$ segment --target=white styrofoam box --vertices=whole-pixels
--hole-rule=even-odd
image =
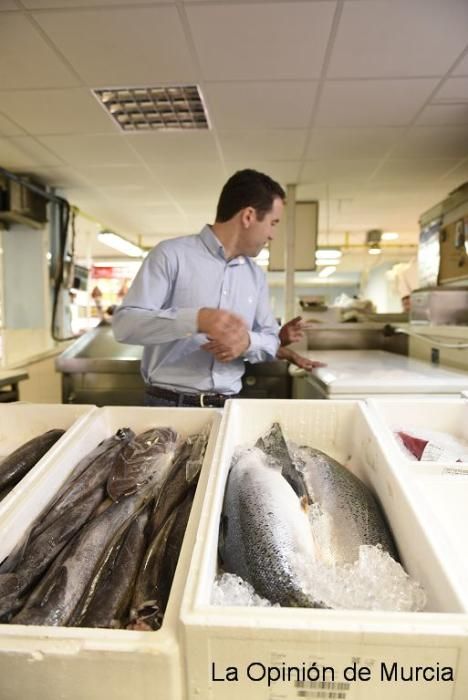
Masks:
[[[15,505],[16,501],[22,497],[48,467],[50,458],[65,448],[68,442],[79,428],[83,421],[97,409],[93,405],[66,404],[37,404],[16,402],[0,404],[0,460],[6,457],[19,447],[33,438],[51,429],[64,429],[65,433],[8,494],[0,501],[0,515]]]
[[[428,461],[419,462],[411,457],[403,447],[394,433],[395,430],[417,430],[444,433],[464,443],[468,443],[468,401],[458,397],[446,398],[433,397],[429,398],[402,397],[384,399],[378,398],[366,399],[369,407],[379,424],[378,429],[385,447],[391,452],[397,461],[407,460],[415,471],[426,471],[427,465],[434,464]]]
[[[152,427],[171,426],[184,436],[197,432],[206,425],[211,425],[210,437],[162,628],[153,632],[118,630],[8,625],[0,625],[0,697],[4,700],[21,700],[28,697],[37,700],[130,700],[182,700],[185,684],[178,634],[177,622],[181,595],[195,538],[207,480],[222,413],[215,409],[181,408],[106,407],[95,411],[68,443],[67,450],[50,458],[49,467],[36,482],[32,491],[0,520],[0,561],[8,554],[50,501],[79,460],[105,438],[109,437],[120,427],[129,427],[138,433]]]
[[[185,642],[189,699],[228,700],[241,697],[257,700],[331,697],[346,700],[407,700],[465,700],[468,686],[468,616],[465,611],[463,587],[452,581],[443,566],[437,548],[425,532],[413,509],[412,497],[400,484],[373,428],[364,402],[345,400],[341,401],[233,400],[227,405],[214,458],[215,468],[210,473],[202,519],[181,607],[181,619]],[[276,421],[280,422],[286,438],[321,449],[348,466],[373,489],[382,503],[396,540],[405,570],[423,585],[428,596],[427,611],[418,613],[251,607],[220,607],[210,605],[212,587],[217,571],[218,530],[226,481],[234,449],[239,446],[251,446]],[[297,686],[293,681],[275,682],[269,688],[265,679],[255,681],[248,677],[249,664],[258,664],[281,669],[285,666],[307,667],[314,664],[331,667],[335,675],[333,682],[328,674],[324,685],[309,683]],[[391,668],[394,663],[406,673],[418,666],[438,668],[453,667],[455,682],[410,682],[380,679],[384,668]],[[355,661],[371,668],[371,679],[364,682],[347,682],[342,675],[344,669]],[[225,680],[227,666],[230,670],[231,681]],[[253,670],[261,676],[261,665],[256,665]]]

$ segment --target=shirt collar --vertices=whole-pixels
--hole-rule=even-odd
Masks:
[[[212,229],[209,225],[205,225],[199,235],[204,244],[213,255],[221,258],[226,261],[224,247],[214,233]],[[247,261],[244,256],[238,256],[228,261],[228,264],[234,265],[243,264]]]

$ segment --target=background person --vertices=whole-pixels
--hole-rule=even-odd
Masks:
[[[240,391],[245,359],[252,363],[274,359],[279,345],[278,326],[271,310],[265,274],[252,260],[274,236],[274,230],[282,215],[285,193],[279,184],[263,173],[248,169],[236,172],[226,183],[220,195],[214,224],[205,226],[199,234],[163,241],[153,249],[145,259],[123,302],[114,312],[113,327],[116,339],[121,342],[144,346],[141,368],[146,387],[145,405],[190,405],[221,406]]]

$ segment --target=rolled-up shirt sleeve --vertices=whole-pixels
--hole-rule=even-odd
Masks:
[[[153,249],[144,261],[123,302],[114,312],[112,324],[114,335],[117,341],[130,344],[145,345],[155,345],[185,338],[197,332],[198,308],[178,308],[167,305],[176,276],[176,261],[169,258],[165,252],[164,247],[161,243]]]
[[[256,311],[252,329],[249,333],[250,339],[250,346],[244,354],[244,358],[252,363],[256,363],[266,361],[271,361],[275,359],[279,346],[279,327],[271,310],[268,289],[264,272],[259,272],[260,286]]]

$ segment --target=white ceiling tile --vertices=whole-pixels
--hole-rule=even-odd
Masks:
[[[110,117],[104,110],[88,89],[84,88],[71,89],[16,91],[2,93],[2,111],[33,135],[84,133],[89,132],[118,132],[118,128]]]
[[[311,139],[307,151],[307,159],[333,158],[350,159],[378,159],[384,156],[402,134],[403,130],[396,128],[370,128],[363,127],[359,128],[317,128],[313,130]]]
[[[301,160],[307,132],[303,130],[266,130],[220,131],[218,135],[225,161],[245,161],[244,167],[249,167],[249,162],[269,160]]]
[[[255,160],[249,159],[248,167],[256,170],[265,173],[285,187],[289,184],[293,184],[297,183],[300,165],[300,161],[284,161],[262,160]],[[246,167],[245,161],[237,161],[236,160],[226,162],[226,167],[228,171],[228,176],[233,173]]]
[[[208,107],[211,123],[215,129],[232,129],[247,128],[251,129],[280,128],[307,128],[310,122],[318,83],[311,81],[276,81],[272,82],[222,83],[208,83],[205,87],[204,94]]]
[[[466,46],[468,21],[468,3],[464,0],[373,0],[351,0],[343,4],[343,10],[328,73],[329,77],[378,77],[443,76]]]
[[[0,145],[1,163],[2,167],[16,171],[27,168],[40,168],[40,166],[59,165],[61,160],[58,158],[46,148],[31,137],[25,136],[8,138],[0,138]]]
[[[467,53],[460,62],[456,68],[453,72],[454,75],[457,75],[468,76],[468,53]]]
[[[96,87],[124,86],[128,85],[153,86],[170,81],[185,83],[194,81],[196,76],[189,50],[186,44],[183,28],[176,8],[171,6],[112,8],[96,10],[79,10],[64,12],[39,12],[33,15],[39,24],[89,86]]]
[[[113,186],[119,187],[124,186],[131,186],[136,187],[144,185],[148,182],[148,171],[143,166],[113,165],[101,166],[101,164],[89,167],[82,167],[78,168],[78,172],[90,185],[98,187]]]
[[[443,181],[450,181],[451,185],[456,187],[464,182],[468,181],[468,160],[461,163],[452,171],[446,175],[443,179]]]
[[[318,78],[321,72],[335,6],[335,2],[297,2],[229,4],[188,6],[186,10],[193,38],[205,80],[230,80],[301,79]]]
[[[304,166],[300,179],[301,184],[310,183],[358,183],[369,178],[374,172],[379,164],[379,160],[359,160],[317,160],[305,162]]]
[[[63,135],[41,137],[39,141],[55,153],[65,162],[73,166],[110,165],[129,165],[138,164],[138,157],[127,144],[124,136],[116,135],[99,134],[99,135]]]
[[[77,85],[78,81],[75,77],[26,17],[19,13],[3,14],[0,24],[0,43],[1,49],[0,72],[0,89],[19,89],[32,88],[65,87]]]
[[[131,185],[123,186],[99,187],[99,191],[108,198],[114,199],[118,198],[120,202],[124,201],[127,208],[133,208],[160,207],[167,206],[172,208],[166,192],[162,187],[160,183],[155,182],[150,186],[151,180],[147,179],[146,186]]]
[[[66,188],[85,187],[87,184],[86,179],[72,168],[68,168],[65,166],[57,166],[53,167],[41,167],[41,177],[48,185],[62,190]]]
[[[149,134],[136,134],[127,136],[132,147],[154,171],[164,171],[166,167],[182,167],[182,172],[188,162],[193,161],[203,163],[210,162],[214,163],[219,162],[213,132],[205,130],[195,130],[191,131],[179,131],[157,132]]]
[[[400,140],[398,145],[391,154],[391,157],[398,158],[449,158],[460,159],[468,156],[468,129],[461,126],[432,127],[420,126],[415,126]]]
[[[388,159],[378,171],[372,181],[383,185],[393,183],[401,183],[401,185],[416,184],[416,182],[426,182],[430,184],[434,179],[439,179],[458,165],[460,161],[455,159],[426,159],[422,160],[400,159]]]
[[[466,105],[436,105],[432,104],[427,106],[419,116],[415,123],[416,125],[427,126],[452,126],[468,124],[468,100]]]
[[[68,9],[89,7],[91,8],[97,5],[102,6],[130,6],[133,0],[22,0],[22,4],[29,9],[57,9],[61,8]],[[167,3],[176,0],[145,0],[145,4],[157,4],[161,2]]]
[[[13,136],[20,135],[24,134],[24,130],[18,125],[14,123],[7,117],[2,113],[0,113],[0,136]],[[4,98],[2,95],[2,108],[4,103]]]
[[[326,81],[317,115],[316,124],[320,126],[367,126],[371,127],[382,126],[402,126],[410,123],[424,104],[437,84],[437,80],[429,79],[404,80]]]
[[[437,92],[432,101],[434,103],[442,103],[463,102],[468,104],[468,77],[461,77],[459,78],[449,78],[443,82],[442,86]]]
[[[213,184],[202,179],[195,180],[181,175],[177,181],[165,182],[165,187],[173,199],[179,206],[183,208],[198,201],[210,200],[214,198],[218,199],[220,193],[225,180],[225,178],[220,179],[220,181]]]

